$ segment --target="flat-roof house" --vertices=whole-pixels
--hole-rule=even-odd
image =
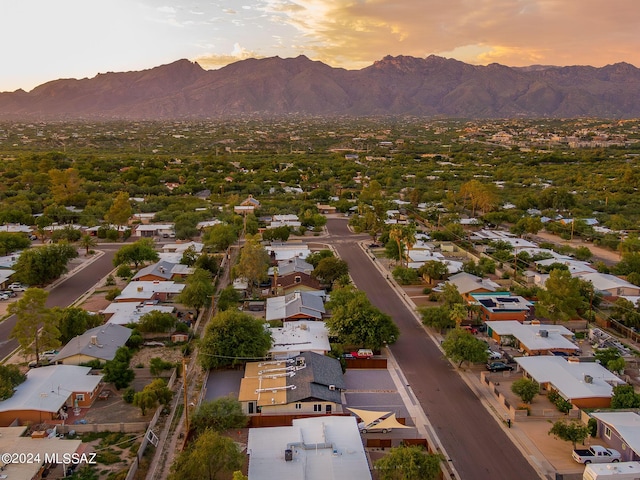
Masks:
[[[94,360],[99,360],[103,362],[112,360],[115,356],[116,350],[125,344],[131,335],[132,330],[123,326],[111,323],[105,324],[86,331],[81,335],[75,337],[68,342],[52,360],[52,362],[67,365],[79,365]]]
[[[611,412],[594,412],[590,415],[598,421],[598,425],[597,436],[605,440],[613,448],[619,451],[622,455],[622,461],[640,461],[640,416],[638,412],[628,411],[613,411]]]
[[[470,293],[470,304],[478,305],[480,309],[480,317],[483,322],[489,321],[508,320],[516,320],[523,323],[529,317],[533,303],[520,296],[513,296],[508,292],[487,292],[483,293]]]
[[[38,458],[42,461],[7,463],[0,460],[0,477],[9,480],[27,480],[44,478],[42,469],[44,460],[47,456],[61,459],[76,453],[80,455],[84,452],[81,439],[62,439],[57,436],[50,436],[43,438],[34,438],[26,433],[28,426],[0,427],[0,451],[9,452],[21,458]]]
[[[300,243],[291,243],[273,242],[265,248],[274,262],[292,259],[295,257],[305,259],[309,256],[311,252],[307,244]]]
[[[67,413],[69,409],[88,407],[94,402],[100,389],[103,375],[90,375],[91,368],[72,365],[52,365],[28,370],[26,381],[16,387],[14,395],[8,399],[0,402],[0,426],[8,426],[16,420],[20,423],[40,423],[61,418]]]
[[[603,293],[603,294],[617,297],[620,296],[636,296],[640,295],[640,286],[637,286],[621,278],[614,275],[595,272],[579,276],[584,280],[592,283],[596,291]]]
[[[310,292],[297,291],[287,295],[267,298],[265,321],[276,320],[290,321],[293,320],[322,320],[325,313],[324,303],[321,297]]]
[[[269,328],[272,338],[272,346],[268,354],[275,359],[284,359],[301,354],[303,352],[309,351],[323,355],[330,351],[329,334],[325,322],[311,321],[293,321],[289,322],[284,322],[282,327]]]
[[[159,236],[167,238],[175,236],[174,224],[170,223],[171,224],[141,224],[136,226],[133,231],[133,236],[138,237],[150,237]]]
[[[592,362],[580,362],[576,359],[567,360],[564,358],[552,355],[542,356],[516,357],[515,360],[519,366],[527,375],[540,384],[542,389],[557,391],[563,398],[579,408],[609,408],[614,386],[625,384],[625,382],[598,363]]]
[[[174,313],[175,307],[171,305],[161,305],[153,303],[149,304],[132,302],[113,302],[101,311],[109,324],[126,325],[132,323],[138,323],[142,316],[152,311],[157,311],[165,313]]]
[[[246,364],[244,377],[241,382],[238,400],[241,401],[244,414],[329,414],[342,410],[341,393],[345,388],[341,366],[337,359],[311,352],[303,352],[299,356],[286,360],[277,361],[251,362]]]
[[[513,345],[524,352],[528,355],[547,355],[555,352],[569,354],[575,354],[580,351],[579,347],[570,340],[573,338],[573,333],[562,325],[543,325],[539,324],[535,325],[526,325],[514,320],[508,321],[502,321],[490,321],[486,322],[487,330],[487,334],[494,339],[501,345]]]
[[[247,450],[249,457],[248,480],[297,480],[320,479],[347,480],[371,480],[371,475],[366,455],[355,417],[349,416],[326,416],[321,418],[308,418],[294,419],[291,426],[279,427],[253,428],[249,430]]]
[[[184,284],[178,284],[172,281],[138,281],[131,282],[122,290],[120,295],[114,299],[117,302],[130,302],[159,301],[164,302],[181,293],[185,286]]]

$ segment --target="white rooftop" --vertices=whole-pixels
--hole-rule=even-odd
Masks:
[[[562,325],[526,325],[514,320],[507,321],[487,321],[485,325],[499,335],[510,335],[518,339],[529,351],[544,350],[579,350],[579,347],[565,337],[572,337],[573,333]],[[548,336],[544,337],[539,334],[541,330],[547,331]]]
[[[122,290],[120,295],[115,299],[126,299],[130,298],[143,300],[151,298],[156,293],[160,293],[179,294],[185,288],[185,284],[178,284],[172,281],[136,281],[130,283]]]
[[[172,313],[176,307],[163,305],[151,305],[139,304],[135,302],[113,302],[102,311],[102,313],[109,314],[113,314],[109,319],[107,323],[122,325],[139,322],[140,318],[147,313],[154,311],[159,311],[165,313]]]
[[[283,327],[269,329],[273,340],[272,347],[269,351],[273,354],[283,353],[294,354],[306,351],[325,352],[330,351],[331,349],[328,337],[328,331],[325,322],[317,321],[292,321],[288,322],[284,322]]]
[[[88,375],[92,367],[87,367],[68,365],[54,365],[32,369],[27,372],[27,380],[16,387],[14,395],[10,398],[0,402],[0,411],[31,410],[56,413],[60,409],[73,392],[92,392],[102,380],[103,375]]]
[[[367,460],[355,417],[335,416],[327,416],[320,418],[295,419],[290,427],[253,428],[249,430],[248,447],[249,461],[248,480],[370,480],[371,476]],[[285,449],[292,449],[292,461],[285,461]]]
[[[618,385],[626,383],[597,362],[570,362],[561,357],[549,355],[545,356],[518,357],[514,360],[538,383],[551,383],[566,400],[585,398],[610,398],[613,393],[613,385]],[[585,382],[585,376],[591,377],[592,383]]]

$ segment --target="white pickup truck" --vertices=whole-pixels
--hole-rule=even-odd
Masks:
[[[621,454],[617,450],[605,448],[604,446],[594,445],[587,449],[575,449],[572,454],[573,459],[579,463],[583,464],[598,463],[605,463],[620,462]]]

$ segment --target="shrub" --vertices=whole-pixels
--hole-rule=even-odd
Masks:
[[[425,287],[422,292],[423,294],[428,295],[432,293],[432,288],[429,287]]]
[[[129,387],[123,393],[122,397],[125,402],[129,404],[131,404],[133,400],[135,394],[135,390],[133,388]]]
[[[121,294],[121,290],[117,288],[112,288],[114,289],[110,289],[105,296],[105,299],[109,301],[113,301],[115,298]]]
[[[598,423],[596,418],[589,418],[587,425],[591,438],[595,438],[597,434],[597,427]]]
[[[115,280],[113,276],[111,274],[107,276],[105,283],[106,286],[114,286],[115,284]]]

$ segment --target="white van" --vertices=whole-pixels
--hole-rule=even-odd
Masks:
[[[588,464],[585,469],[583,475],[583,480],[601,480],[605,479],[618,480],[640,480],[640,462],[634,462],[605,463],[599,464]]]

